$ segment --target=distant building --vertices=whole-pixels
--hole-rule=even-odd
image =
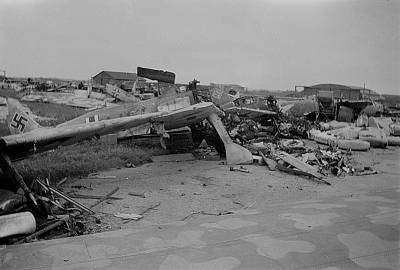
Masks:
[[[116,85],[116,86],[125,88],[124,85],[130,85],[132,89],[133,82],[136,81],[137,75],[136,73],[123,72],[107,71],[102,71],[96,75],[92,77],[93,81],[94,84],[98,84],[102,85],[111,84]]]
[[[319,84],[311,86],[304,86],[304,90],[298,94],[301,96],[305,96],[318,95],[320,91],[324,91],[326,94],[326,91],[333,91],[333,98],[341,98],[351,100],[370,99],[374,100],[378,100],[382,99],[382,96],[373,90],[358,86],[351,86],[335,84]]]
[[[387,95],[383,95],[384,99],[382,102],[385,106],[395,108],[399,108],[400,110],[400,95],[391,95],[385,94]]]
[[[234,95],[238,92],[240,93],[244,93],[245,91],[245,87],[239,85],[233,84],[222,84],[210,83],[211,88],[212,87],[215,87],[220,89],[227,93]]]

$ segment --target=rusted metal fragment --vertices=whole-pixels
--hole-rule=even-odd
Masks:
[[[156,70],[148,68],[141,67],[137,67],[137,75],[140,77],[148,78],[149,79],[167,83],[174,84],[175,80],[175,74],[172,72],[164,71],[160,70]]]

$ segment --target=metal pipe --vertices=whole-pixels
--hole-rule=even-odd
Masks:
[[[95,214],[96,213],[87,207],[74,200],[60,191],[57,190],[47,185],[40,181],[41,180],[36,179],[36,180],[39,184],[45,188],[46,188],[58,196],[73,204],[82,210],[91,214]]]

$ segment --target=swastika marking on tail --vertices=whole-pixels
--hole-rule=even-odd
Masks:
[[[12,120],[10,124],[10,126],[16,129],[20,130],[20,132],[23,132],[26,126],[26,124],[28,121],[28,119],[23,116],[18,114],[19,113],[15,113]]]

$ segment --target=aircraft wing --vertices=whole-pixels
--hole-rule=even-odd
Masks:
[[[175,82],[175,74],[172,72],[164,71],[160,70],[156,70],[148,68],[141,67],[137,67],[137,75],[141,77],[147,78],[152,80],[156,80],[160,82],[164,82],[172,84],[176,83]]]
[[[139,99],[131,95],[130,95],[124,90],[114,85],[108,84],[106,84],[106,88],[105,89],[106,93],[119,100],[126,102],[136,102],[140,101]]]
[[[267,115],[276,115],[276,112],[271,111],[267,110],[263,110],[250,108],[242,107],[232,107],[225,109],[226,114],[227,113],[236,113],[240,116],[246,116],[250,118],[255,118]]]
[[[196,104],[177,110],[169,112],[156,118],[155,120],[164,123],[164,128],[167,130],[179,128],[190,125],[198,123],[205,119],[212,113],[214,113],[221,116],[224,113],[219,109],[211,102],[205,102]]]

